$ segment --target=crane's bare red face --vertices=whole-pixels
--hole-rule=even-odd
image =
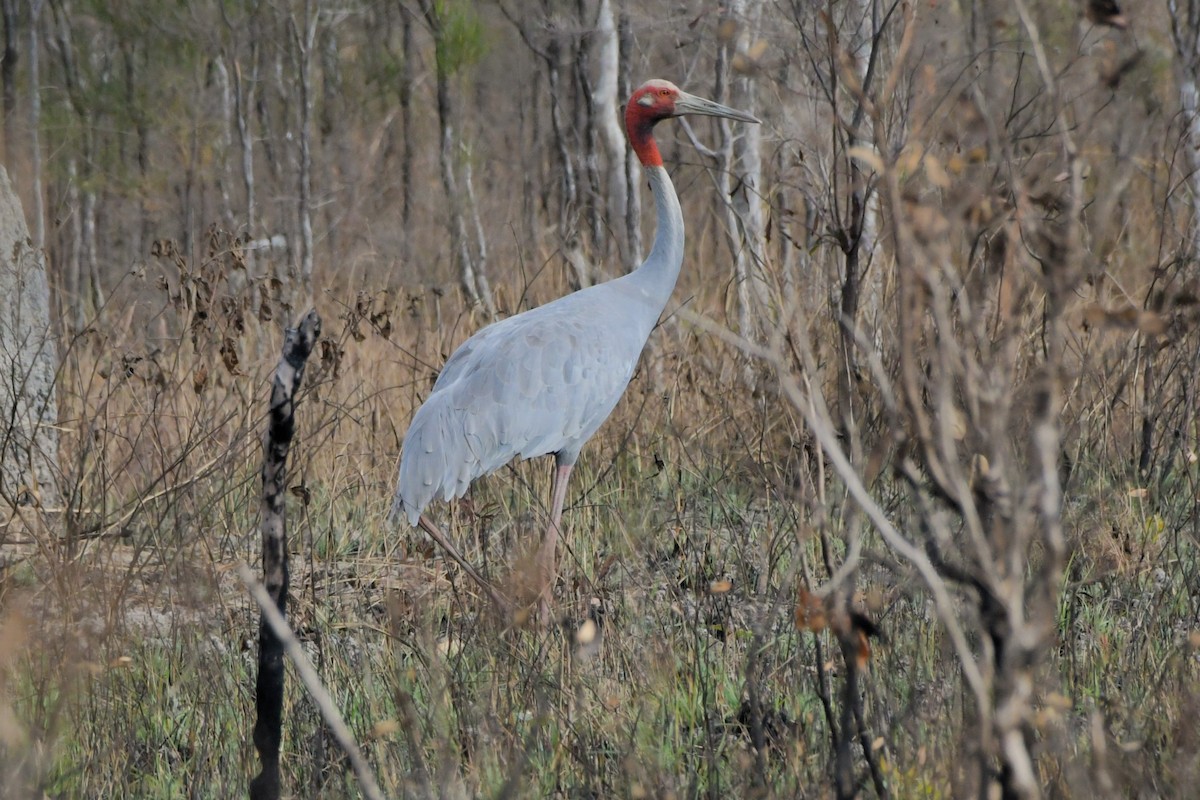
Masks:
[[[691,114],[719,117],[757,123],[757,119],[749,114],[684,92],[667,80],[655,79],[645,83],[633,93],[626,108],[625,119],[627,132],[632,146],[644,166],[662,166],[662,160],[652,134],[652,129],[657,122],[666,118]]]
[[[629,110],[645,121],[657,121],[676,115],[676,101],[682,92],[673,84],[663,80],[651,80],[644,84],[636,90],[630,100]]]

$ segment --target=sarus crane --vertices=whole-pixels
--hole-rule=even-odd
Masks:
[[[437,496],[449,501],[463,495],[473,480],[501,468],[512,460],[554,454],[555,464],[549,522],[537,557],[541,611],[545,616],[555,577],[556,549],[569,478],[581,450],[614,409],[634,373],[639,357],[675,286],[684,254],[684,223],[678,198],[652,133],[654,126],[664,119],[686,115],[705,115],[758,123],[753,115],[688,94],[666,80],[649,80],[633,93],[624,112],[628,139],[642,165],[654,195],[657,225],[652,251],[641,266],[626,275],[581,290],[483,328],[464,342],[447,360],[430,393],[415,414],[403,442],[392,515],[420,526],[503,608],[508,601],[472,567],[423,511]]]

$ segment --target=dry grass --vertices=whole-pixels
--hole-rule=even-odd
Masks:
[[[324,301],[328,335],[311,364],[292,461],[292,621],[384,785],[392,796],[826,796],[831,765],[830,739],[842,666],[832,634],[797,630],[791,615],[799,573],[818,579],[839,546],[846,505],[835,483],[817,480],[820,463],[793,412],[769,392],[745,393],[739,357],[683,324],[662,327],[619,410],[584,454],[569,498],[567,553],[557,596],[560,630],[506,629],[420,534],[383,524],[401,432],[442,354],[474,325],[450,297],[421,296],[356,294]],[[226,797],[242,794],[257,765],[249,741],[256,612],[231,568],[256,556],[258,437],[279,328],[248,313],[254,293],[224,283],[236,258],[225,246],[210,253],[211,307],[224,310],[198,320],[196,301],[172,300],[179,277],[168,262],[171,289],[141,288],[143,299],[158,294],[166,329],[196,333],[137,349],[108,330],[82,336],[69,354],[66,485],[76,491],[70,513],[26,511],[9,525],[2,594],[0,744],[8,785],[21,795]],[[1181,797],[1200,768],[1193,724],[1199,685],[1194,457],[1149,482],[1115,465],[1105,454],[1118,428],[1093,396],[1086,413],[1090,435],[1074,448],[1067,515],[1073,554],[1060,606],[1058,648],[1041,668],[1036,717],[1042,779],[1064,797],[1099,792]],[[858,580],[858,601],[882,629],[861,688],[871,747],[894,797],[960,797],[972,711],[925,593],[873,539]],[[503,585],[519,584],[527,553],[544,523],[549,466],[520,464],[476,485],[466,502],[436,508],[472,559]],[[293,683],[286,713],[284,776],[295,797],[354,796],[353,780],[309,701]],[[901,525],[914,511],[885,472],[873,492]]]

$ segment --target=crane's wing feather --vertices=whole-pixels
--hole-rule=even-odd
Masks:
[[[592,436],[615,407],[632,375],[651,326],[643,324],[614,325],[603,293],[589,293],[588,302],[554,303],[491,325],[466,341],[448,360],[428,399],[416,413],[404,442],[393,514],[402,512],[415,524],[426,504],[438,496],[448,500],[463,495],[472,480],[497,469],[517,457],[528,458],[556,452],[573,461],[583,443]]]

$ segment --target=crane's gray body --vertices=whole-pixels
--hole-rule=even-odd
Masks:
[[[438,496],[449,501],[464,494],[473,479],[495,471],[516,457],[527,458],[554,453],[559,464],[573,464],[585,442],[595,433],[616,406],[632,376],[645,343],[671,295],[682,263],[684,240],[683,221],[676,194],[664,167],[647,167],[646,172],[655,196],[658,224],[653,250],[641,267],[627,275],[580,291],[486,327],[464,342],[447,361],[426,402],[417,410],[404,441],[392,513],[416,525],[426,505]]]

